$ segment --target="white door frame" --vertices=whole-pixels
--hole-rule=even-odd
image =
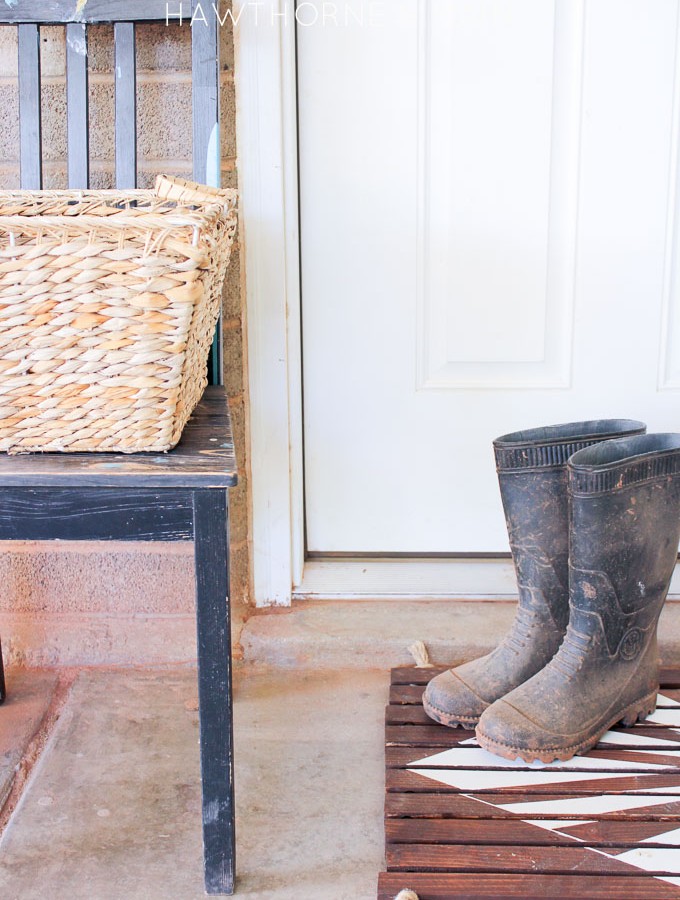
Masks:
[[[472,574],[484,568],[485,595],[504,596],[515,591],[511,564],[504,560],[476,561],[470,565],[454,561],[367,561],[360,564],[346,560],[305,562],[302,403],[301,300],[299,261],[299,228],[295,0],[268,0],[264,3],[234,0],[235,66],[241,242],[245,249],[246,307],[250,427],[250,457],[252,509],[252,590],[256,606],[290,605],[293,597],[317,598],[478,596],[470,586]]]
[[[297,102],[294,0],[267,0],[256,4],[245,0],[234,0],[235,67],[241,243],[245,248],[246,303],[252,514],[252,590],[257,606],[290,605],[293,585],[302,581],[304,561],[304,516],[302,456],[302,408],[297,151]]]

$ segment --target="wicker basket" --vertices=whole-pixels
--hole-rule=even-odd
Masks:
[[[213,189],[161,175],[153,191],[0,191],[0,450],[12,452],[45,451],[165,451],[174,446],[207,384],[206,361],[220,307],[221,290],[236,227],[235,191]]]

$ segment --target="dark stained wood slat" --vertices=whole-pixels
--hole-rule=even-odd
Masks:
[[[447,748],[458,744],[462,741],[474,738],[475,731],[461,728],[449,729],[433,723],[429,725],[410,726],[410,725],[386,726],[386,741],[387,745],[418,747]]]
[[[430,748],[433,753],[445,749],[465,748],[471,746],[465,743],[475,737],[473,732],[461,729],[447,729],[445,733],[432,724],[419,726],[410,724],[398,725],[386,725],[386,747],[400,748],[406,753],[407,748],[421,748],[421,756],[427,755],[425,751]],[[622,750],[646,750],[635,743],[637,737],[651,737],[663,743],[647,748],[661,750],[680,751],[680,733],[672,728],[653,724],[646,727],[638,724],[634,729],[619,727],[612,730],[627,740],[614,743],[603,740],[596,746],[595,750],[604,751],[611,749]]]
[[[392,706],[407,706],[421,707],[422,703],[422,696],[426,685],[416,684],[397,684],[391,686],[389,696],[389,704]],[[680,691],[674,688],[664,687],[660,692],[671,701],[680,701]],[[673,708],[673,703],[664,701],[660,704],[659,708]],[[663,678],[660,683],[664,684]]]
[[[420,685],[424,686],[436,675],[446,670],[452,666],[434,666],[430,668],[411,666],[394,668],[391,685]],[[667,689],[680,689],[680,668],[666,666],[662,666],[660,672],[660,681]]]
[[[403,704],[412,705],[421,705],[425,685],[410,685],[394,685],[390,688],[389,703],[397,705]]]
[[[167,453],[112,454],[108,453],[50,453],[9,456],[0,452],[0,487],[76,487],[80,486],[160,488],[175,487],[228,487],[237,484],[237,469],[225,390],[220,387],[209,387],[188,423],[177,447]],[[204,446],[214,446],[214,450],[206,451]]]
[[[29,190],[38,190],[42,188],[42,146],[41,123],[40,37],[39,26],[34,24],[19,25],[18,33],[19,124],[20,132],[20,172],[21,188]]]
[[[547,875],[464,873],[454,874],[408,873],[380,873],[377,900],[393,900],[398,892],[408,886],[424,900],[451,900],[458,897],[467,900],[509,900],[520,897],[524,900],[553,900],[558,897],[567,900],[677,900],[680,896],[680,888],[648,876],[619,876]]]
[[[131,22],[117,22],[114,26],[115,60],[115,159],[116,187],[120,189],[135,188],[137,183],[137,150],[135,24]]]
[[[39,23],[48,23],[55,24],[73,22],[100,23],[109,23],[117,21],[165,21],[168,14],[170,23],[179,22],[176,15],[180,9],[180,0],[110,0],[88,0],[81,12],[77,12],[77,0],[18,0],[14,3],[0,4],[0,24]],[[183,22],[188,23],[190,19],[190,3],[184,0],[182,7],[184,13]],[[206,7],[211,11],[209,2]]]
[[[680,668],[676,667],[662,666],[660,672],[660,683],[667,689],[680,689]],[[677,694],[676,693],[676,698],[680,699]]]
[[[385,803],[386,817],[474,819],[480,820],[501,819],[507,820],[516,816],[487,803],[481,803],[463,794],[419,793],[393,793],[387,792]],[[678,802],[605,813],[590,813],[587,819],[595,821],[663,821],[674,823],[668,827],[680,828],[680,797]],[[517,803],[517,796],[505,794],[495,797],[497,802]],[[546,814],[531,814],[531,819],[556,819],[556,813]],[[583,815],[560,816],[560,818],[583,820]],[[551,794],[540,799],[550,799]]]
[[[455,747],[467,740],[474,739],[475,733],[473,729],[456,728],[445,728],[434,723],[430,725],[386,725],[386,742],[388,746],[403,746],[440,748]],[[642,723],[638,723],[634,728],[626,729],[619,725],[612,730],[626,734],[633,734],[647,737],[662,738],[672,743],[672,729],[667,725],[646,720]]]
[[[420,844],[416,845],[401,844],[388,846],[386,856],[387,866],[390,871],[507,872],[554,874],[611,875],[624,875],[641,876],[640,869],[573,842],[571,845],[553,846],[525,846],[518,843],[513,845],[511,854],[505,845]],[[680,876],[680,865],[654,870],[656,874]],[[612,847],[610,851],[613,855],[624,852],[626,847]]]
[[[445,672],[451,666],[434,666],[430,669],[413,666],[401,666],[392,670],[392,686],[396,688],[401,685],[424,688],[429,681],[441,672]],[[680,700],[680,668],[669,666],[662,666],[659,673],[659,679],[669,696],[673,696],[676,700]],[[412,695],[417,697],[417,691],[412,691]]]
[[[640,772],[649,771],[648,765],[665,766],[680,779],[678,768],[678,757],[669,755],[680,750],[677,744],[665,754],[662,748],[642,752],[641,748],[627,750],[617,746],[610,749],[595,749],[582,756],[578,756],[571,764],[552,763],[549,767],[531,767],[513,768],[512,771],[525,771],[529,779],[541,776],[545,772],[570,772],[583,771],[609,773],[602,768],[602,761],[616,760],[628,764],[621,768],[611,767],[611,771],[633,771]],[[442,769],[451,769],[452,764],[464,770],[484,770],[509,771],[508,766],[504,766],[498,758],[484,752],[483,757],[485,761],[483,764],[467,758],[471,753],[480,754],[480,747],[461,746],[446,748],[447,751],[462,751],[453,755],[447,752],[445,756],[441,758],[442,751],[439,747],[427,748],[424,753],[422,748],[393,746],[387,745],[386,750],[386,768],[390,770],[412,768],[433,770]],[[424,763],[418,761],[428,760]]]
[[[389,704],[386,708],[385,720],[387,725],[413,725],[432,726],[433,722],[426,714],[420,703],[414,704]],[[671,695],[679,693],[676,691],[664,690],[662,698],[657,705],[657,709],[677,709],[677,697]],[[463,729],[447,729],[455,734]],[[644,722],[636,724],[635,728],[644,727]],[[680,742],[680,733],[676,736]],[[631,728],[625,728],[626,733]]]
[[[632,822],[628,821],[605,821],[601,820],[579,824],[573,824],[562,829],[568,834],[578,838],[592,845],[611,843],[616,845],[628,843],[629,845],[644,839],[645,847],[664,846],[669,829],[669,823],[665,821]],[[671,846],[678,847],[675,842]]]
[[[667,773],[638,775],[634,774],[612,778],[604,771],[601,778],[552,784],[540,783],[502,788],[485,788],[481,785],[475,788],[449,786],[408,769],[388,769],[385,789],[389,792],[417,792],[443,794],[453,794],[460,793],[470,796],[482,797],[491,802],[519,802],[524,799],[543,799],[547,797],[555,798],[560,796],[618,794],[627,791],[654,791],[658,788],[666,788],[668,796],[677,796],[680,802],[680,778],[677,771]],[[469,773],[477,770],[465,770]]]
[[[592,847],[620,846],[624,848],[638,847],[641,840],[645,840],[645,847],[678,847],[664,840],[663,836],[671,827],[668,822],[597,821],[582,825],[570,825],[568,820],[564,820],[563,833],[540,828],[517,819],[512,822],[512,828],[503,820],[439,819],[420,819],[405,818],[385,820],[386,844],[415,843],[464,844],[468,845],[487,844],[550,846],[557,845],[574,846],[574,837],[580,838]]]
[[[83,189],[89,187],[89,112],[87,53],[87,30],[85,24],[71,23],[66,26],[67,99],[68,181],[69,188]]]
[[[391,685],[425,685],[436,675],[446,670],[450,666],[434,666],[430,668],[412,666],[410,667],[398,667],[392,670],[392,674]]]
[[[431,725],[432,721],[426,714],[420,704],[394,704],[390,703],[386,708],[385,721],[387,725]]]

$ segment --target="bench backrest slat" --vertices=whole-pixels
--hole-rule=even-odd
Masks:
[[[114,24],[115,59],[114,63],[115,79],[115,175],[116,187],[120,189],[135,188],[137,181],[137,151],[135,29],[134,23],[127,22]]]
[[[89,184],[89,107],[87,53],[87,35],[86,26],[81,23],[68,23],[66,28],[67,112],[68,160],[68,188],[87,188]]]
[[[42,162],[40,66],[40,43],[39,26],[35,24],[23,24],[18,27],[18,67],[20,130],[20,170],[21,188],[31,190],[42,188]]]

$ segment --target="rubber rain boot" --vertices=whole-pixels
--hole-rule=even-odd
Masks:
[[[493,441],[500,488],[519,591],[519,602],[512,626],[500,644],[491,654],[442,673],[430,681],[423,695],[423,706],[428,716],[438,723],[451,727],[475,728],[481,714],[488,706],[542,669],[557,651],[566,629],[568,620],[568,537],[567,460],[574,452],[611,438],[644,433],[645,424],[630,420],[597,420],[542,427],[505,435]]]
[[[506,758],[545,762],[568,759],[593,747],[608,728],[620,721],[629,726],[655,709],[658,688],[657,623],[676,563],[680,538],[680,434],[653,434],[607,442],[575,454],[568,464],[571,511],[570,536],[570,618],[564,641],[554,658],[536,675],[489,707],[480,718],[476,736],[482,747]]]

